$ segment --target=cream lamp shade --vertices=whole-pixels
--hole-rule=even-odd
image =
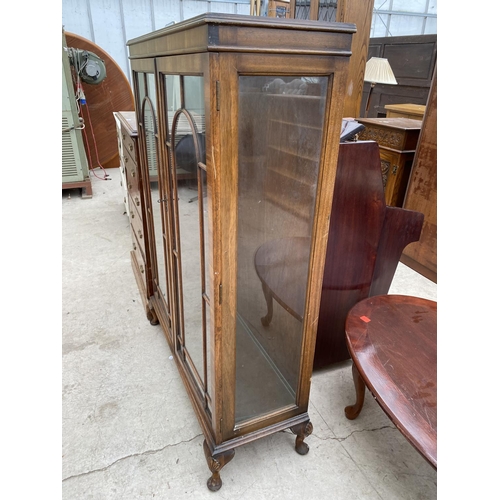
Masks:
[[[397,81],[391,68],[388,60],[385,58],[372,57],[367,63],[365,68],[365,72],[364,81],[373,83],[388,84],[397,85]]]
[[[397,81],[391,68],[388,60],[384,58],[373,57],[366,63],[364,81],[371,83],[366,104],[364,117],[367,117],[372,94],[375,84],[384,84],[397,85]]]

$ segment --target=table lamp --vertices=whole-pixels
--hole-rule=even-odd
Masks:
[[[388,60],[385,58],[373,57],[366,63],[364,81],[371,83],[370,89],[368,95],[365,111],[365,117],[367,116],[373,89],[376,83],[388,84],[393,85],[397,85],[397,81],[392,70]]]

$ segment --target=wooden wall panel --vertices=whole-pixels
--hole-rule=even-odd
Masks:
[[[336,21],[352,23],[356,24],[357,32],[353,35],[352,48],[352,54],[349,64],[348,80],[344,108],[344,117],[359,117],[363,93],[364,83],[364,74],[368,53],[370,37],[370,33],[374,4],[374,0],[357,1],[349,0],[339,0],[337,6],[337,14]]]
[[[402,262],[429,279],[437,283],[437,70],[433,79],[421,130],[406,196],[403,207],[424,213],[424,224],[419,242],[412,243],[406,247],[401,258]]]
[[[414,36],[386,37],[382,38],[371,38],[368,50],[367,61],[372,57],[380,57],[387,58],[395,75],[398,85],[390,85],[376,84],[373,91],[367,117],[382,117],[386,116],[385,105],[390,104],[404,104],[409,103],[425,105],[428,97],[437,58],[437,35],[416,35]],[[362,105],[361,109],[364,114],[370,83],[364,83]]]

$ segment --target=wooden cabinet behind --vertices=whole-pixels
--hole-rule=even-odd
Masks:
[[[123,191],[123,199],[125,211],[129,218],[130,224],[132,244],[131,253],[131,261],[133,270],[148,319],[153,322],[157,322],[154,313],[149,306],[149,297],[152,291],[151,272],[148,266],[149,261],[147,239],[148,235],[143,223],[145,215],[145,198],[143,188],[143,180],[139,152],[136,115],[134,111],[121,111],[113,113],[115,119],[118,143],[121,182]]]
[[[205,436],[204,451],[212,474],[207,483],[211,491],[221,488],[220,469],[232,458],[236,447],[289,427],[296,436],[296,451],[303,455],[309,450],[304,440],[312,431],[308,407],[326,242],[336,169],[342,113],[354,25],[208,13],[128,42],[134,83],[145,207],[142,222],[146,240],[146,267],[151,269],[152,288],[147,299],[165,334]],[[283,306],[273,309],[273,300]]]
[[[421,126],[421,121],[405,118],[359,118],[358,121],[367,127],[358,135],[361,140],[375,140],[379,145],[380,149],[381,167],[386,201],[387,205],[402,207],[405,196]]]

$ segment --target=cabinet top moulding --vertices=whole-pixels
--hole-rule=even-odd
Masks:
[[[304,55],[351,56],[351,35],[356,32],[356,25],[348,23],[330,23],[306,20],[273,18],[243,15],[236,15],[213,13],[207,13],[196,17],[133,39],[127,42],[130,59],[212,51],[271,53]],[[297,38],[297,30],[314,33],[314,36]]]

